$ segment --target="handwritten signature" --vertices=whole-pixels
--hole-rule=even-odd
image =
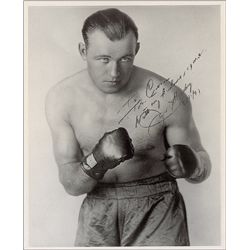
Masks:
[[[162,123],[177,111],[182,105],[186,105],[190,99],[194,100],[196,96],[200,95],[200,89],[195,89],[192,83],[185,83],[183,87],[181,88],[188,98],[179,95],[177,91],[175,91],[169,95],[167,94],[172,88],[178,84],[178,82],[186,76],[187,72],[192,70],[194,65],[199,59],[203,55],[204,49],[194,59],[189,65],[183,73],[175,80],[168,78],[161,82],[156,82],[152,79],[149,79],[146,85],[145,90],[145,97],[143,98],[139,97],[137,93],[130,97],[122,106],[118,113],[123,113],[122,116],[118,122],[120,125],[124,120],[126,118],[133,114],[135,117],[135,128],[141,127],[142,128],[148,129],[148,133],[152,127],[156,126]]]

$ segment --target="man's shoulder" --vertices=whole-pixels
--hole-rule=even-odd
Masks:
[[[86,75],[85,70],[81,70],[62,79],[53,86],[51,88],[49,91],[49,92],[57,94],[70,93],[76,89],[79,85],[80,82],[84,81],[85,75]]]
[[[84,79],[85,75],[85,71],[80,71],[67,77],[58,82],[50,88],[46,96],[45,103],[46,112],[49,113],[57,114],[59,116],[60,114],[64,116],[67,114],[70,109],[70,108],[74,102],[76,95],[77,92],[80,87],[79,86],[85,84],[80,84]]]
[[[80,84],[84,81],[85,75],[86,75],[85,70],[81,70],[81,71],[75,73],[64,78],[58,82],[50,88],[47,94],[46,101],[55,100],[58,102],[60,102],[64,103],[74,98],[74,94],[75,94],[80,85],[84,85],[85,84]]]
[[[154,72],[147,69],[136,66],[135,68],[136,70],[135,69],[135,74],[136,78],[140,78],[140,79],[145,85],[150,80],[152,80],[156,82],[162,82],[166,79],[164,77]]]

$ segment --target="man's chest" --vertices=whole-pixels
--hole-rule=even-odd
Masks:
[[[95,103],[79,105],[71,111],[70,120],[72,126],[79,144],[83,151],[90,152],[95,145],[103,135],[106,132],[111,131],[120,127],[126,128],[135,148],[135,153],[143,155],[148,152],[152,152],[162,147],[164,129],[163,122],[150,127],[150,123],[158,113],[152,111],[146,119],[143,109],[137,107],[133,107],[133,103],[128,105],[124,102],[118,102],[110,106],[102,105]]]

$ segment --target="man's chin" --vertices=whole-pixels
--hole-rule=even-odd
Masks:
[[[123,87],[124,86],[119,85],[116,85],[112,86],[98,86],[98,89],[102,92],[107,94],[111,94],[115,93],[113,94],[120,92]]]
[[[102,92],[106,94],[114,94],[120,92],[120,89],[118,88],[114,89],[101,89]]]

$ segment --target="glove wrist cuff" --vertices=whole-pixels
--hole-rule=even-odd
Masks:
[[[91,168],[94,168],[97,164],[97,162],[92,152],[91,154],[86,157],[85,160],[86,164]]]
[[[97,163],[95,159],[93,154],[91,154],[86,157],[84,157],[80,164],[81,169],[89,176],[94,179],[97,180],[98,180],[102,179],[107,170],[102,167],[101,164]]]

